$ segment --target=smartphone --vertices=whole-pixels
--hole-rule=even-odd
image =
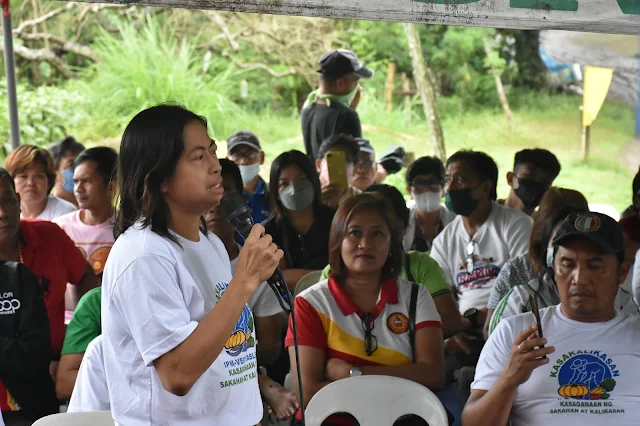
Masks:
[[[529,291],[530,299],[530,303],[531,309],[536,321],[537,329],[537,334],[539,338],[543,338],[543,333],[539,311],[539,308],[537,300],[537,293]],[[540,348],[544,348],[544,345],[541,345]],[[541,358],[547,358],[545,356]]]
[[[415,153],[413,152],[405,152],[404,163],[404,167],[406,168],[410,165],[415,161]]]
[[[344,151],[329,151],[326,155],[327,170],[330,183],[334,184],[341,189],[347,189],[348,186],[346,155]]]

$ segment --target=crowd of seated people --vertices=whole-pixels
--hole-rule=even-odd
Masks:
[[[265,409],[262,425],[300,424],[302,411],[316,393],[332,382],[363,375],[387,375],[411,380],[431,390],[444,405],[451,425],[525,425],[574,421],[601,425],[604,419],[630,425],[640,396],[635,389],[636,334],[640,332],[637,302],[640,295],[640,174],[632,181],[633,201],[619,222],[590,210],[586,197],[577,191],[552,185],[562,171],[556,155],[544,149],[526,149],[515,154],[513,169],[507,172],[508,197],[498,201],[499,167],[488,153],[462,149],[444,161],[425,155],[406,165],[402,191],[382,181],[403,167],[404,150],[395,146],[379,158],[370,141],[364,138],[355,108],[361,95],[360,80],[371,76],[353,68],[358,58],[350,51],[333,51],[321,59],[322,86],[309,97],[302,116],[306,152],[294,149],[275,154],[266,180],[259,173],[265,161],[264,143],[252,131],[240,130],[228,135],[226,157],[219,160],[225,195],[236,193],[244,196],[255,223],[262,223],[284,255],[279,266],[291,293],[309,273],[319,277],[294,298],[299,352],[296,356],[292,323],[268,285],[263,282],[247,302],[255,320],[258,385]],[[0,302],[21,315],[0,315],[0,408],[6,425],[28,425],[68,404],[68,411],[110,410],[111,404],[104,367],[101,276],[113,244],[118,151],[108,147],[86,148],[70,136],[45,149],[25,144],[10,153],[0,174]],[[226,250],[233,275],[244,241],[218,207],[202,212],[202,223],[211,238],[218,239]],[[347,413],[337,413],[325,419],[324,426],[355,426],[358,422]],[[395,424],[409,426],[425,424],[410,414]],[[344,159],[343,170],[336,170],[332,156]],[[301,404],[297,380],[301,380],[305,406]],[[334,176],[346,177],[346,186],[337,185]],[[589,401],[606,401],[607,405],[589,405]]]

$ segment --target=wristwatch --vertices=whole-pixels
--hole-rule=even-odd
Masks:
[[[352,377],[362,376],[362,371],[360,367],[355,366],[350,369],[350,373],[349,376]]]
[[[478,321],[479,311],[478,309],[474,308],[470,308],[464,312],[463,317],[470,321],[471,325],[471,328],[478,328],[480,325]]]

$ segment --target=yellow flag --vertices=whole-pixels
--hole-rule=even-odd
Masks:
[[[586,126],[591,126],[595,120],[603,104],[610,87],[614,70],[610,68],[606,68],[587,66],[585,68],[584,87],[583,110],[583,124]]]

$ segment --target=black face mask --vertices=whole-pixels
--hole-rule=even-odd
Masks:
[[[546,184],[532,180],[516,177],[519,183],[519,187],[513,191],[522,202],[526,208],[531,209],[536,208],[539,204],[548,188]]]
[[[472,194],[473,188],[464,188],[449,191],[445,195],[445,204],[448,209],[457,215],[466,216],[470,216],[475,211],[479,204],[479,200],[474,199]]]

